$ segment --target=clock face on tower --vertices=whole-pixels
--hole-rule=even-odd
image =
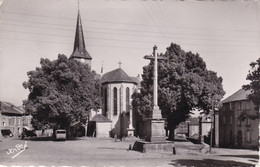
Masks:
[[[80,60],[83,64],[85,60],[84,59],[80,59]]]

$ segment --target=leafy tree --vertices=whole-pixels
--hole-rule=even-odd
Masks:
[[[27,73],[29,80],[23,83],[24,88],[29,90],[28,99],[24,101],[25,109],[33,116],[32,123],[34,127],[39,128],[47,124],[55,127],[69,129],[70,126],[80,122],[85,123],[87,117],[91,109],[97,109],[100,105],[100,83],[99,79],[96,79],[96,72],[91,71],[89,67],[75,60],[68,60],[65,55],[59,55],[57,60],[51,61],[48,59],[41,59],[40,61],[41,67],[37,67],[35,71],[30,71]]]
[[[192,110],[197,109],[208,113],[212,106],[217,107],[220,101],[225,93],[222,86],[222,78],[217,76],[215,72],[206,69],[206,65],[202,58],[197,54],[183,51],[180,46],[172,43],[164,54],[160,54],[167,60],[158,62],[158,104],[162,112],[162,116],[167,119],[168,124],[167,125],[170,132],[169,138],[173,139],[174,130],[179,123],[187,119]],[[151,117],[152,113],[153,83],[153,61],[150,61],[149,65],[144,67],[142,76],[143,80],[141,83],[142,88],[140,93],[136,92],[133,95],[133,107],[139,111],[139,112],[147,117]]]
[[[250,62],[251,70],[249,70],[249,74],[247,75],[246,79],[250,81],[250,83],[246,85],[243,85],[243,89],[247,90],[251,90],[251,93],[252,94],[248,95],[248,99],[253,100],[251,101],[255,104],[257,112],[259,110],[260,102],[260,58],[254,62]]]

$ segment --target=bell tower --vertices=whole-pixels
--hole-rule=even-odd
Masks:
[[[84,37],[83,32],[82,22],[81,21],[80,10],[78,9],[77,21],[76,25],[76,29],[74,43],[74,48],[72,53],[69,59],[74,59],[79,61],[83,63],[88,65],[91,69],[91,62],[92,58],[88,52],[87,51],[85,45]]]

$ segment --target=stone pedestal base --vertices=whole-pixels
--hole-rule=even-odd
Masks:
[[[135,129],[133,128],[127,128],[127,136],[129,137],[130,136],[134,136],[134,133]]]
[[[145,125],[146,132],[146,136],[145,140],[148,142],[165,142],[165,134],[164,123],[165,123],[164,119],[147,119]]]
[[[139,151],[145,153],[171,153],[175,154],[175,151],[174,142],[167,141],[161,142],[152,142],[140,141],[136,141],[133,147],[133,150]]]

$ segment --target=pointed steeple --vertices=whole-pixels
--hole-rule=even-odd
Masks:
[[[90,65],[91,60],[92,58],[85,48],[85,44],[82,25],[81,19],[80,12],[78,9],[77,21],[76,28],[76,30],[74,43],[74,47],[73,52],[69,59],[73,59],[82,60],[80,61],[85,62]]]

